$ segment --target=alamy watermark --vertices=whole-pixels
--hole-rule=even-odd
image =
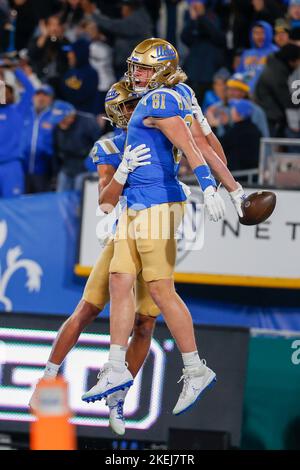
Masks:
[[[291,358],[291,360],[294,365],[299,365],[300,363],[300,339],[296,339],[298,340],[294,340],[291,346],[291,348],[295,350],[292,355]]]
[[[295,105],[299,105],[300,103],[300,80],[294,80],[291,85],[291,87],[294,91],[292,94],[292,103]]]
[[[113,236],[119,240],[128,238],[136,240],[138,239],[165,240],[175,238],[180,245],[180,250],[190,251],[194,251],[202,249],[204,242],[204,204],[192,200],[188,203],[184,204],[184,209],[182,203],[174,203],[157,205],[147,208],[141,205],[126,208],[123,199],[117,207],[107,207],[108,214],[103,213],[98,207],[96,214],[100,219],[96,228],[96,235],[98,239],[104,243]]]

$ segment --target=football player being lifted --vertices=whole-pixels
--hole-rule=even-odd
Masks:
[[[142,145],[146,145],[151,156],[150,163],[137,168],[132,172],[127,171],[124,159],[100,199],[102,207],[117,204],[115,198],[118,193],[126,196],[127,206],[121,214],[114,239],[114,252],[110,267],[110,295],[111,301],[110,320],[111,343],[108,361],[99,373],[97,384],[82,397],[84,401],[94,401],[108,396],[116,390],[125,390],[133,384],[133,376],[128,367],[126,357],[129,337],[133,328],[135,315],[135,302],[132,289],[138,275],[142,275],[153,300],[163,315],[181,353],[184,365],[182,379],[184,383],[182,391],[172,413],[177,415],[185,411],[193,405],[204,390],[216,381],[216,375],[199,356],[194,333],[192,318],[185,304],[175,291],[173,277],[176,258],[176,231],[182,220],[187,195],[177,178],[181,155],[184,154],[198,181],[203,192],[205,205],[212,220],[217,221],[223,218],[225,209],[223,201],[217,191],[216,183],[207,162],[229,192],[238,213],[240,214],[244,191],[233,178],[222,160],[224,155],[216,138],[210,135],[210,143],[207,138],[211,133],[191,89],[183,83],[186,77],[178,65],[178,53],[170,43],[161,39],[150,39],[142,42],[134,50],[128,60],[127,82],[130,89],[142,96],[128,124],[127,143],[131,148],[138,148]]]

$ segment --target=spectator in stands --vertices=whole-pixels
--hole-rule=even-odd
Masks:
[[[144,5],[147,10],[152,21],[153,29],[152,27],[153,33],[153,37],[157,37],[158,36],[157,29],[157,24],[159,20],[159,14],[162,3],[162,1],[160,0],[144,0]]]
[[[300,46],[300,27],[296,27],[292,29],[289,34],[289,42],[292,44],[296,44],[294,45]]]
[[[114,74],[113,63],[113,48],[107,43],[107,38],[99,29],[95,22],[89,22],[87,25],[86,31],[91,41],[90,48],[90,64],[98,72],[98,96],[97,109],[99,114],[104,112],[104,103],[106,94],[112,84],[116,82],[116,78]]]
[[[241,58],[243,54],[244,51],[245,50],[240,48],[240,49],[235,50],[234,53],[232,63],[232,67],[233,71],[237,71],[239,67],[241,62]]]
[[[83,11],[81,7],[81,0],[67,0],[60,14],[62,23],[64,24],[65,32],[65,36],[72,44],[77,38],[77,28],[83,17]]]
[[[284,15],[285,9],[284,5],[279,3],[278,0],[251,0],[253,12],[251,18],[251,22],[264,21],[268,22],[269,24],[274,25],[276,19]]]
[[[24,159],[26,175],[26,193],[33,193],[49,191],[50,187],[51,168],[52,164],[51,160],[53,156],[53,139],[54,125],[51,121],[52,115],[52,108],[54,96],[54,92],[51,86],[45,84],[35,90],[35,94],[33,98],[33,105],[28,112],[24,122],[22,141],[22,154]]]
[[[239,48],[249,48],[249,32],[253,23],[259,21],[265,21],[269,23],[273,26],[276,19],[284,16],[286,9],[283,0],[231,0],[232,20],[233,46],[235,50]]]
[[[275,29],[274,40],[275,44],[280,48],[289,43],[290,39],[290,28],[288,23],[285,19],[281,18],[276,20],[274,31]]]
[[[227,69],[223,68],[216,73],[213,78],[213,83],[212,90],[209,90],[205,93],[202,108],[204,114],[208,108],[212,105],[219,102],[224,102],[226,97],[226,82],[230,75]]]
[[[277,51],[278,47],[272,44],[273,37],[273,33],[271,25],[263,21],[260,21],[255,23],[251,30],[251,49],[245,50],[241,58],[241,62],[237,70],[237,72],[252,74],[252,78],[249,82],[251,90],[252,92],[269,55],[273,52]]]
[[[33,4],[38,18],[41,19],[45,19],[51,17],[49,16],[57,15],[61,11],[62,5],[62,1],[60,0],[30,0]],[[63,0],[64,3],[65,0]]]
[[[32,84],[35,89],[40,87],[42,83],[40,79],[38,77],[33,71],[33,70],[28,54],[28,49],[24,49],[18,52],[19,62],[20,66],[24,72],[30,80]]]
[[[18,51],[27,47],[30,40],[38,22],[38,18],[33,4],[31,0],[12,0],[10,3],[11,8],[16,12],[16,28],[14,41],[15,43],[15,47]]]
[[[98,88],[98,73],[90,64],[89,60],[90,48],[90,43],[84,39],[80,39],[72,45],[68,45],[64,49],[68,57],[69,69],[63,77],[60,89],[60,95],[62,99],[73,104],[77,110],[97,114],[96,103]]]
[[[13,197],[18,196],[24,193],[24,173],[22,161],[22,154],[20,134],[22,131],[24,123],[24,116],[28,108],[30,107],[34,89],[30,81],[21,69],[16,69],[14,72],[17,80],[22,84],[23,91],[19,102],[15,102],[14,87],[6,83],[6,105],[0,105],[0,197]],[[4,79],[4,71],[0,68],[0,79]]]
[[[9,10],[9,7],[8,0],[0,0],[0,11],[4,13],[6,16]]]
[[[8,43],[7,29],[8,25],[8,12],[7,5],[4,4],[3,0],[0,0],[0,53],[2,53],[6,51]]]
[[[126,71],[126,61],[132,51],[137,44],[147,38],[151,37],[152,27],[150,18],[141,0],[121,0],[121,18],[116,19],[112,19],[103,15],[98,16],[96,21],[101,31],[105,34],[111,34],[114,39],[114,63],[117,79],[121,78]]]
[[[99,10],[100,8],[101,13],[110,17],[114,17],[115,18],[119,17],[119,13],[120,1],[118,0],[114,0],[109,2],[106,0],[98,0],[97,3]]]
[[[241,49],[245,49],[249,47],[249,33],[251,22],[252,10],[252,6],[250,1],[240,0],[232,0],[231,4],[232,16],[232,24],[233,46],[233,50]]]
[[[63,25],[59,16],[55,15],[50,17],[46,20],[41,20],[39,24],[40,33],[39,33],[38,37],[33,38],[29,45],[29,56],[34,70],[42,81],[50,84],[54,87],[56,94],[59,89],[60,78],[66,71],[68,67],[67,57],[62,47],[70,43],[65,37]]]
[[[225,63],[225,49],[226,45],[225,34],[219,27],[218,17],[210,10],[206,10],[205,2],[202,0],[191,0],[184,27],[181,36],[182,42],[189,47],[189,52],[186,60],[184,64],[184,68],[189,78],[189,82],[193,89],[200,103],[202,103],[205,92],[210,89],[214,75]]]
[[[233,171],[252,169],[258,167],[259,152],[259,148],[261,133],[251,120],[251,116],[253,109],[251,102],[248,100],[232,100],[229,102],[231,110],[231,118],[233,122],[233,126],[227,128],[225,133],[221,140],[222,145],[228,161],[228,166],[232,172]]]
[[[83,12],[83,20],[88,21],[97,21],[100,12],[97,6],[97,0],[80,0],[80,6]]]
[[[242,74],[234,74],[227,82],[227,90],[226,94],[227,100],[238,99],[250,100],[250,87],[247,81],[247,77]],[[251,120],[257,127],[260,131],[263,137],[269,137],[270,134],[267,120],[266,115],[264,111],[259,105],[252,101],[252,107]]]
[[[293,44],[288,44],[273,55],[269,57],[266,65],[257,83],[255,90],[255,101],[265,110],[269,125],[271,137],[280,137],[284,136],[286,127],[293,129],[293,124],[289,122],[289,113],[294,111],[296,105],[293,104],[289,88],[288,81],[290,74],[300,66],[300,48]]]
[[[290,0],[287,14],[287,18],[289,22],[291,29],[293,29],[297,27],[300,27],[300,0]]]
[[[85,165],[85,160],[93,146],[95,141],[99,139],[101,132],[96,119],[93,115],[78,112],[71,104],[63,102],[56,102],[53,110],[54,122],[58,124],[54,132],[54,151],[56,159],[56,163],[59,170],[57,182],[57,191],[77,190],[81,190],[84,176],[86,172]]]
[[[250,88],[246,76],[242,74],[236,73],[226,82],[226,96],[224,100],[209,107],[206,113],[210,125],[215,128],[216,134],[220,137],[224,136],[225,127],[233,125],[233,121],[231,119],[231,111],[228,102],[233,99],[237,99],[250,100]],[[263,137],[269,137],[269,130],[266,115],[263,109],[255,103],[251,102],[252,105],[251,120],[257,127],[260,131]]]

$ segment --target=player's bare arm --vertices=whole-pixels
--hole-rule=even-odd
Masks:
[[[179,116],[176,116],[168,118],[160,119],[148,117],[143,123],[149,127],[153,127],[159,129],[170,141],[174,146],[182,151],[186,157],[192,169],[193,169],[200,165],[206,165],[206,162],[202,154],[198,148],[192,134],[183,119]]]
[[[219,156],[221,154],[216,152],[209,143],[208,137],[212,136],[209,134],[206,138],[198,121],[195,118],[191,127],[191,132],[194,138],[195,143],[203,155],[207,163],[210,167],[214,175],[224,186],[229,192],[235,191],[238,187],[238,184],[223,161]],[[221,144],[220,144],[223,155],[224,153]]]
[[[215,134],[216,133],[212,132],[206,136],[207,141],[208,143],[212,148],[225,165],[227,165],[227,159],[222,146],[219,140]]]
[[[174,146],[183,152],[186,157],[191,168],[194,172],[204,193],[204,200],[210,219],[216,222],[224,217],[225,213],[225,206],[223,201],[216,191],[216,183],[202,154],[198,148],[191,132],[183,119],[179,116],[176,116],[168,118],[160,119],[148,117],[144,122],[145,125],[157,128],[167,137]]]
[[[97,169],[99,177],[98,189],[99,195],[98,200],[100,209],[106,213],[111,212],[112,207],[116,206],[122,193],[123,189],[123,185],[117,182],[113,177],[116,171],[112,165],[98,165]]]
[[[133,171],[138,167],[148,165],[152,162],[148,161],[151,157],[149,148],[147,148],[145,144],[142,144],[133,149],[129,146],[125,149],[122,161],[116,171],[109,165],[100,165],[106,167],[110,167],[110,169],[102,171],[98,170],[100,173],[100,181],[99,185],[100,189],[99,202],[100,207],[103,212],[108,213],[116,206],[123,191],[124,186],[127,180],[129,173]],[[105,181],[111,178],[101,192],[101,180]]]
[[[223,148],[219,140],[212,130],[206,119],[198,102],[193,91],[192,90],[193,95],[192,98],[192,102],[193,118],[193,125],[196,120],[198,125],[196,128],[197,129],[201,128],[202,133],[206,138],[208,143],[212,148],[225,165],[227,165],[227,159],[224,152]],[[191,126],[194,127],[196,126]]]

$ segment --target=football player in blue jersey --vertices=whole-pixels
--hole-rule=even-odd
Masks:
[[[127,198],[127,209],[120,218],[115,239],[114,255],[110,267],[110,284],[111,306],[110,316],[111,344],[108,362],[100,372],[97,384],[81,398],[86,401],[93,401],[107,396],[114,391],[132,386],[133,378],[125,362],[128,340],[134,323],[134,303],[132,288],[136,278],[141,272],[152,298],[163,314],[166,322],[181,351],[184,365],[183,374],[184,386],[173,412],[178,415],[194,404],[204,390],[216,380],[216,375],[199,357],[194,334],[192,318],[186,306],[176,293],[173,280],[173,275],[176,257],[176,246],[175,233],[182,219],[186,196],[177,178],[181,152],[185,155],[198,180],[204,195],[204,201],[211,219],[217,221],[224,217],[224,204],[216,190],[216,183],[189,129],[193,124],[193,93],[187,86],[182,84],[183,72],[179,69],[177,52],[172,45],[161,39],[152,39],[144,41],[136,47],[129,59],[129,82],[134,92],[143,94],[129,122],[127,144],[134,148],[144,143],[150,148],[151,165],[142,166],[130,174],[120,164],[109,185],[119,188]],[[236,184],[230,188],[233,192],[242,190]],[[234,204],[238,210],[243,196],[239,195],[240,200]],[[161,236],[167,232],[169,237]],[[157,236],[153,237],[153,228]]]
[[[103,309],[109,298],[108,280],[110,263],[113,256],[114,249],[111,239],[107,244],[94,267],[88,280],[81,300],[73,313],[63,325],[59,332],[55,341],[44,373],[45,377],[55,376],[68,353],[76,343],[80,334],[98,315]],[[115,204],[123,191],[119,184],[114,185],[113,176],[120,164],[124,153],[126,138],[126,128],[131,115],[137,103],[136,97],[126,89],[122,81],[113,86],[107,95],[106,112],[112,124],[121,130],[120,134],[112,138],[101,139],[96,142],[91,153],[94,162],[97,166],[99,175],[100,202],[109,201]],[[151,298],[141,275],[137,279],[135,291],[136,297],[136,318],[131,342],[127,352],[126,358],[131,372],[134,378],[144,362],[149,350],[156,319],[160,311]],[[107,397],[107,404],[110,409],[110,425],[116,434],[123,435],[125,431],[125,424],[123,414],[123,408],[126,392],[121,390]],[[202,116],[199,121],[204,134],[210,129]],[[131,153],[131,170],[140,157],[136,154]],[[216,171],[221,162],[213,161],[212,166]],[[226,170],[220,175],[224,182],[228,178]],[[34,394],[30,401],[30,406],[34,411]],[[144,162],[144,153],[142,152],[140,163]],[[101,207],[105,208],[105,204]]]
[[[59,331],[55,341],[44,372],[44,377],[53,377],[58,374],[60,367],[68,353],[74,346],[83,330],[96,319],[98,315],[104,308],[109,299],[109,266],[113,256],[114,248],[113,241],[109,240],[92,270],[84,290],[82,298],[74,312],[64,323]],[[120,134],[111,139],[103,139],[96,142],[91,154],[99,172],[99,192],[103,192],[121,163],[124,154],[127,123],[137,102],[135,97],[126,88],[123,82],[114,85],[107,96],[106,109],[108,116],[113,124],[123,130]],[[136,318],[131,343],[126,356],[132,375],[136,376],[148,353],[156,318],[161,313],[149,294],[143,279],[139,276],[135,285],[136,305]],[[120,435],[124,434],[125,428],[123,414],[123,404],[126,393],[121,391],[110,395],[107,400],[110,411],[109,421],[114,432]],[[139,149],[125,150],[125,159],[128,173],[138,167],[149,163],[149,150],[142,144]],[[36,406],[36,396],[34,391],[29,403],[30,408],[34,413]]]

